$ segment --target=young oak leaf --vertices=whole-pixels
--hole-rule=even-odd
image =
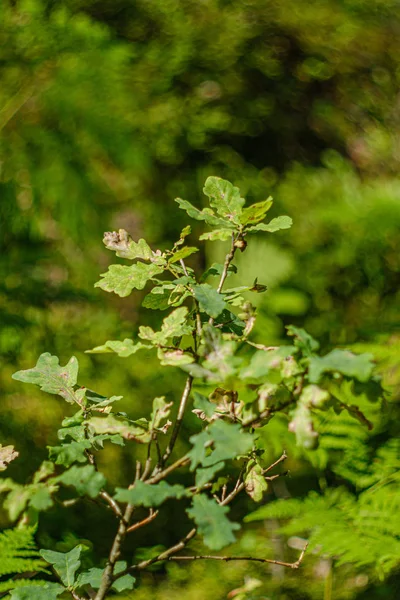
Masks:
[[[124,438],[129,440],[133,440],[140,443],[148,443],[150,440],[150,433],[147,429],[129,421],[128,419],[122,417],[118,417],[112,414],[109,414],[104,417],[92,417],[87,420],[90,430],[100,435],[103,434],[118,434]]]
[[[84,496],[86,495],[92,498],[96,498],[99,493],[106,483],[106,479],[103,474],[97,471],[93,465],[88,465],[81,467],[75,465],[56,478],[56,481],[65,485],[68,486],[74,487],[80,496]]]
[[[45,561],[51,564],[63,583],[68,588],[72,588],[75,582],[75,575],[81,564],[80,557],[82,548],[79,544],[69,552],[65,553],[56,552],[51,550],[40,550],[40,554]]]
[[[228,221],[224,219],[217,217],[212,210],[206,208],[201,211],[195,207],[189,202],[182,199],[178,198],[174,200],[178,203],[178,204],[181,209],[186,211],[189,216],[195,220],[204,221],[209,225],[213,227],[228,228],[234,228],[232,224]]]
[[[120,357],[128,357],[134,354],[140,350],[146,348],[150,348],[151,346],[144,344],[140,342],[134,343],[132,339],[126,338],[123,341],[109,340],[104,344],[85,351],[85,353],[93,354],[112,353],[116,353]]]
[[[95,287],[99,287],[108,292],[113,292],[122,297],[126,297],[135,289],[141,290],[145,287],[146,283],[156,275],[163,272],[164,266],[152,263],[148,264],[139,262],[129,266],[115,264],[111,265],[106,273],[101,274],[102,280],[95,283]]]
[[[318,383],[324,373],[337,372],[343,375],[354,378],[361,382],[365,382],[371,378],[374,367],[373,358],[372,354],[366,353],[358,355],[346,350],[335,349],[323,357],[313,356],[309,358],[309,379],[310,383]]]
[[[163,320],[161,331],[155,332],[151,327],[145,326],[141,326],[139,329],[139,338],[150,341],[155,345],[165,345],[170,337],[180,337],[191,334],[192,328],[187,322],[188,311],[187,307],[181,307],[176,309]]]
[[[241,224],[239,218],[242,212],[242,208],[246,200],[240,196],[240,190],[229,182],[218,177],[211,176],[207,178],[202,192],[209,197],[211,207],[216,210],[219,215],[237,225]]]
[[[82,573],[78,576],[75,587],[81,587],[89,584],[92,588],[97,589],[100,587],[103,574],[103,569],[97,568],[91,568],[89,571]],[[136,580],[133,576],[126,574],[115,581],[111,588],[117,592],[121,592],[125,590],[131,590]],[[126,561],[117,561],[114,570],[114,574],[116,575],[127,568],[127,564]]]
[[[134,505],[148,507],[155,507],[160,505],[169,498],[174,498],[179,499],[189,495],[187,490],[180,484],[171,485],[164,481],[157,484],[150,485],[139,480],[135,483],[134,487],[130,489],[116,488],[115,500],[122,502],[126,502]]]
[[[225,514],[229,512],[229,507],[220,505],[213,499],[208,498],[205,494],[194,495],[192,506],[186,510],[188,514],[195,522],[199,532],[203,537],[204,542],[210,549],[219,550],[235,541],[234,531],[240,529],[240,524],[229,521]]]
[[[118,257],[124,258],[132,260],[137,259],[148,260],[146,261],[152,260],[154,255],[151,249],[145,240],[141,239],[136,243],[124,229],[119,229],[119,232],[105,232],[104,235],[103,242],[107,249],[114,251]]]
[[[17,458],[19,454],[18,452],[14,450],[14,446],[10,445],[3,447],[0,443],[0,471],[5,471],[8,466],[10,462]]]
[[[168,263],[172,264],[178,262],[199,251],[197,247],[192,247],[184,246],[176,251],[173,255],[168,258]]]
[[[208,284],[204,283],[193,287],[196,300],[199,301],[200,309],[213,318],[217,318],[227,306],[226,302],[222,294]]]
[[[218,229],[213,231],[204,233],[205,234],[200,235],[199,240],[216,241],[225,241],[230,238],[231,238],[232,234],[232,230],[230,229]]]
[[[254,204],[248,207],[244,208],[240,220],[241,224],[247,226],[253,225],[258,223],[264,219],[267,213],[273,204],[271,196],[267,200],[260,202]]]
[[[76,357],[72,357],[64,367],[59,366],[59,358],[48,353],[43,353],[39,358],[35,367],[25,370],[18,371],[12,375],[13,379],[27,383],[31,383],[40,386],[40,390],[53,394],[57,394],[63,397],[67,402],[72,403],[76,401],[74,390],[77,380],[79,366]]]
[[[257,225],[246,227],[246,232],[254,232],[263,231],[271,233],[284,229],[287,229],[291,227],[293,223],[292,219],[288,216],[282,216],[272,219],[268,224],[262,223],[258,223]]]

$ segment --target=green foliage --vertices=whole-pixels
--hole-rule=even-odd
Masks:
[[[183,486],[177,484],[175,485],[171,485],[164,481],[157,484],[149,485],[141,481],[137,481],[132,489],[125,489],[117,488],[116,491],[115,499],[119,501],[129,503],[140,506],[149,507],[153,507],[161,505],[166,499],[171,498],[179,499],[187,495],[187,492]]]
[[[59,360],[56,356],[52,356],[48,353],[44,353],[39,358],[35,367],[30,369],[13,374],[14,379],[27,383],[32,383],[40,386],[40,389],[49,393],[61,395],[68,402],[75,403],[75,397],[73,392],[73,388],[77,382],[78,372],[78,360],[73,356],[65,367],[59,366]]]
[[[52,565],[53,568],[66,588],[72,588],[76,578],[76,573],[81,564],[80,557],[82,549],[79,545],[69,552],[65,553],[56,552],[51,550],[41,550],[40,553],[46,562]]]
[[[206,546],[214,550],[218,550],[234,542],[235,538],[233,532],[241,528],[239,524],[231,522],[227,519],[226,514],[229,510],[228,507],[218,504],[214,499],[208,498],[204,493],[194,497],[192,507],[187,509],[187,513],[195,522]]]
[[[61,487],[73,488],[73,502],[86,498],[107,504],[117,517],[118,527],[105,568],[94,567],[80,574],[82,544],[77,544],[70,551],[41,550],[41,556],[50,563],[67,591],[72,592],[79,588],[98,589],[96,600],[103,600],[111,590],[120,591],[133,588],[134,579],[129,572],[148,568],[171,557],[198,533],[207,547],[217,551],[235,542],[234,533],[241,525],[228,519],[229,504],[243,489],[254,502],[260,502],[268,489],[268,481],[285,474],[266,475],[287,456],[268,464],[268,445],[264,444],[263,430],[276,415],[288,421],[287,431],[295,434],[297,447],[304,453],[317,448],[324,420],[342,412],[371,429],[371,423],[364,411],[382,397],[381,381],[374,373],[371,355],[336,349],[320,357],[318,342],[304,330],[293,326],[287,329],[294,345],[269,346],[252,342],[251,335],[255,322],[255,309],[244,295],[265,292],[267,288],[255,278],[253,284],[224,289],[226,277],[236,270],[232,265],[238,251],[246,251],[248,234],[257,231],[270,233],[289,227],[292,220],[281,216],[266,225],[262,222],[271,206],[271,199],[246,208],[239,189],[221,178],[210,177],[203,188],[211,206],[200,211],[185,201],[177,201],[194,219],[204,221],[221,235],[220,227],[230,232],[230,246],[223,265],[218,263],[200,276],[184,260],[193,254],[194,247],[184,245],[191,229],[185,228],[171,249],[153,251],[143,238],[136,243],[125,230],[104,234],[104,245],[122,259],[143,261],[130,266],[112,265],[97,287],[125,296],[148,285],[152,288],[145,298],[161,296],[163,302],[151,301],[149,305],[169,310],[158,331],[149,325],[140,325],[138,336],[144,343],[127,338],[122,342],[110,341],[93,349],[91,353],[114,353],[125,359],[141,348],[155,349],[160,364],[186,374],[186,380],[172,430],[165,445],[164,438],[172,424],[169,419],[172,404],[161,395],[155,398],[146,416],[134,419],[117,408],[122,396],[104,396],[77,384],[78,362],[73,358],[65,368],[60,367],[58,358],[47,354],[42,355],[35,368],[17,373],[15,379],[40,385],[43,390],[60,395],[76,406],[78,412],[63,419],[58,435],[61,445],[49,447],[50,460],[64,469],[59,474],[46,460],[30,482],[23,486],[6,479],[1,490],[8,494],[5,503],[12,518],[28,518],[31,511],[42,512],[53,506],[53,497],[62,493]],[[128,532],[146,525],[157,517],[159,508],[167,499],[189,504],[185,511],[196,526],[181,541],[158,553],[132,565],[115,561],[122,551],[122,544]],[[111,494],[106,491],[109,486],[106,476],[98,469],[97,452],[103,450],[105,440],[117,445],[132,441],[147,448],[128,484],[114,486]],[[167,465],[177,442],[184,442],[181,427],[194,385],[195,414],[201,420],[201,430],[184,440],[192,446],[172,464]],[[306,530],[320,542],[319,530],[307,517],[307,499],[302,521],[286,527],[283,531],[301,533]],[[165,479],[177,469],[190,463],[191,484],[170,483]],[[141,521],[130,524],[137,507],[151,508],[149,515]],[[324,497],[337,512],[338,490],[328,490]],[[247,518],[251,520],[268,516],[269,504]],[[383,562],[388,572],[396,562],[389,553]],[[328,541],[328,551],[337,556],[339,545]],[[219,278],[217,288],[204,280],[216,274]],[[351,498],[355,508],[357,502],[346,489],[344,502],[347,507]],[[351,521],[349,515],[345,524],[336,530],[343,532]],[[344,560],[351,560],[351,552],[343,551]],[[230,473],[235,473],[236,483],[232,484]],[[320,527],[328,526],[326,518]],[[59,589],[48,591],[58,595]]]

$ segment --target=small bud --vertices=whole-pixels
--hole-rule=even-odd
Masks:
[[[239,239],[234,242],[234,246],[240,250],[242,252],[246,249],[247,245],[247,242],[243,239]]]

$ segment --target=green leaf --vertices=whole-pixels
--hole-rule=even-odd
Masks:
[[[296,349],[292,346],[283,346],[269,350],[258,350],[253,354],[249,364],[240,371],[240,378],[251,381],[256,381],[267,376],[272,372],[280,370],[284,362]]]
[[[40,554],[47,562],[51,564],[63,583],[67,588],[71,588],[75,582],[75,575],[81,563],[80,558],[82,547],[78,545],[69,552],[65,553],[56,552],[51,550],[40,550]]]
[[[241,197],[239,188],[233,186],[229,181],[216,177],[208,177],[205,183],[203,190],[204,194],[210,198],[210,206],[215,209],[219,215],[237,224],[240,224],[239,217],[242,212],[242,208],[245,202],[245,199]]]
[[[36,492],[32,494],[29,504],[31,507],[38,511],[45,511],[53,506],[53,502],[50,490],[42,484],[40,488],[38,488]]]
[[[251,459],[247,464],[244,478],[245,488],[246,493],[256,502],[260,502],[262,500],[264,492],[268,489],[268,484],[263,474],[261,465],[255,460]]]
[[[60,594],[64,592],[65,588],[58,584],[50,582],[42,582],[40,586],[36,587],[31,585],[17,588],[12,590],[10,593],[10,600],[56,600]]]
[[[128,296],[134,288],[139,290],[143,289],[148,281],[158,274],[163,273],[164,267],[160,265],[152,263],[148,264],[142,263],[137,263],[130,266],[120,265],[111,265],[106,273],[101,274],[102,280],[95,283],[95,287],[99,287],[108,292],[113,292],[122,297]]]
[[[87,461],[86,450],[91,447],[91,442],[88,440],[84,440],[80,442],[73,442],[59,446],[52,447],[48,446],[49,454],[49,458],[57,464],[67,467],[71,466],[74,462],[78,462],[82,463]]]
[[[374,367],[373,359],[373,355],[368,353],[358,355],[346,350],[335,349],[323,357],[311,357],[309,360],[309,381],[312,383],[318,383],[324,373],[329,372],[338,372],[345,376],[352,377],[361,382],[365,382],[371,378]]]
[[[178,262],[183,259],[199,251],[198,248],[194,247],[189,247],[185,246],[176,251],[168,260],[169,263],[173,263]]]
[[[149,341],[156,345],[166,345],[169,339],[173,337],[181,337],[184,335],[190,335],[192,331],[192,327],[187,324],[188,310],[186,307],[180,307],[168,315],[164,320],[160,332],[154,332],[151,327],[143,326],[139,327],[139,337]]]
[[[125,590],[129,590],[133,589],[134,584],[137,579],[128,573],[120,578],[115,581],[112,586],[112,589],[118,592],[121,592]],[[117,561],[115,566],[114,573],[117,574],[123,571],[127,568],[127,563],[124,561]]]
[[[256,224],[263,220],[271,207],[273,203],[271,196],[267,200],[260,202],[254,204],[248,207],[244,208],[241,216],[240,221],[243,225],[251,225]]]
[[[110,340],[106,342],[103,345],[95,347],[90,350],[86,350],[85,353],[95,354],[104,353],[110,353],[114,352],[120,357],[128,357],[134,354],[138,351],[142,349],[149,348],[150,346],[140,342],[134,343],[132,339],[127,338],[122,341],[118,341]]]
[[[254,232],[263,231],[271,233],[284,229],[287,229],[291,227],[293,223],[292,219],[288,216],[281,216],[271,220],[268,224],[260,223],[256,225],[246,228],[246,232]]]
[[[148,430],[131,422],[126,418],[117,416],[113,414],[110,414],[104,417],[91,417],[87,422],[91,430],[98,434],[118,434],[127,439],[142,443],[148,443],[150,440],[150,434]]]
[[[161,505],[166,499],[171,498],[179,499],[188,495],[187,491],[181,484],[171,485],[164,481],[157,484],[150,485],[139,480],[135,484],[133,488],[129,489],[116,488],[115,500],[128,503],[135,505],[147,507],[153,507]]]
[[[136,259],[151,260],[153,257],[153,252],[145,240],[141,239],[136,243],[124,229],[119,229],[119,232],[106,232],[104,235],[103,242],[108,250],[115,251],[117,256],[131,260]]]
[[[98,589],[100,586],[103,573],[103,569],[99,568],[92,568],[88,571],[80,574],[79,575],[76,582],[76,587],[81,587],[85,585],[89,585],[95,589]]]
[[[246,455],[251,449],[254,442],[252,434],[248,433],[242,432],[239,424],[229,423],[219,419],[211,424],[208,428],[200,433],[195,435],[190,438],[193,447],[188,454],[191,461],[191,472],[195,469],[198,464],[208,467],[222,461],[236,458],[239,455]],[[212,446],[213,450],[210,454],[208,449]]]
[[[310,407],[321,408],[325,406],[328,402],[330,398],[329,392],[323,389],[316,385],[309,385],[304,387],[302,391],[300,397],[298,401]]]
[[[200,308],[202,310],[212,318],[217,318],[227,306],[223,296],[208,284],[204,283],[193,287],[196,300],[199,302]]]
[[[224,219],[217,217],[212,210],[206,208],[201,211],[199,210],[190,203],[188,201],[178,198],[174,200],[179,204],[179,206],[181,209],[186,211],[188,215],[192,218],[201,221],[205,221],[209,225],[213,227],[219,227],[226,228],[232,225]]]
[[[219,229],[209,232],[203,233],[205,234],[200,235],[199,240],[216,241],[226,241],[226,240],[231,238],[232,234],[232,229],[228,229],[224,228],[226,229]]]
[[[309,357],[314,355],[314,353],[318,351],[319,347],[319,343],[309,334],[304,329],[289,325],[287,328],[288,335],[294,337],[293,344],[300,350],[304,356]]]
[[[211,276],[216,277],[220,277],[223,271],[224,267],[224,265],[219,263],[213,263],[203,274],[200,279],[200,282],[205,282],[207,278]],[[234,264],[230,264],[228,268],[228,276],[237,273],[237,268]]]
[[[53,394],[57,394],[63,397],[66,401],[71,403],[75,402],[75,397],[73,388],[76,384],[77,380],[79,366],[76,358],[72,357],[64,367],[59,366],[59,358],[48,353],[43,353],[39,358],[35,367],[30,369],[19,371],[12,375],[13,379],[27,383],[39,385],[41,390]]]
[[[96,498],[99,493],[106,483],[106,480],[103,474],[97,471],[93,465],[87,465],[82,467],[74,466],[69,469],[56,479],[59,482],[65,485],[74,487],[79,495],[82,496],[86,495],[92,498]]]
[[[205,545],[214,550],[219,550],[225,546],[234,542],[235,538],[233,532],[241,528],[239,524],[231,522],[227,519],[226,515],[229,511],[228,507],[219,505],[215,500],[208,498],[205,494],[194,495],[192,507],[186,511],[191,518],[195,521],[199,532],[203,537]]]
[[[14,446],[10,445],[3,447],[0,443],[0,471],[5,471],[8,466],[10,462],[17,458],[19,454],[18,452],[14,450]]]
[[[294,432],[296,436],[296,440],[297,446],[310,450],[315,449],[318,445],[318,434],[314,429],[311,411],[308,405],[301,402],[299,402],[292,414],[292,419],[288,427],[289,431]]]
[[[160,426],[162,421],[168,418],[172,404],[172,402],[168,403],[165,400],[165,397],[157,397],[153,400],[151,417],[150,420],[152,429],[158,429]]]
[[[208,418],[212,417],[215,411],[216,407],[207,397],[195,391],[193,394],[194,398],[194,408],[201,411]]]
[[[190,364],[194,362],[194,358],[192,354],[187,353],[180,349],[170,350],[163,350],[159,347],[157,354],[158,357],[162,366],[172,366],[179,367]]]

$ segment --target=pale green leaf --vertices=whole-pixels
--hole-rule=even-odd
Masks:
[[[186,511],[191,518],[195,521],[199,532],[203,537],[205,545],[214,550],[219,550],[235,541],[234,531],[240,529],[239,524],[230,522],[226,516],[229,511],[228,507],[219,505],[215,500],[208,498],[205,494],[194,495],[192,507]]]
[[[239,218],[242,212],[242,208],[245,202],[245,199],[241,197],[239,188],[233,186],[229,181],[221,179],[220,177],[207,177],[203,191],[209,198],[211,207],[216,210],[218,214],[232,222],[239,224],[240,222]]]
[[[292,226],[293,222],[291,218],[287,216],[281,216],[273,219],[268,223],[260,223],[254,226],[246,227],[246,232],[254,232],[263,231],[271,233],[284,229],[288,229]]]
[[[156,484],[150,485],[139,480],[135,484],[133,488],[129,489],[116,488],[116,493],[115,498],[117,501],[124,502],[139,506],[150,507],[155,507],[160,505],[169,498],[174,498],[179,499],[188,495],[187,491],[181,484],[171,485],[164,481]]]
[[[99,287],[108,292],[113,292],[122,297],[128,296],[134,288],[139,290],[143,289],[148,281],[158,274],[163,273],[164,266],[152,263],[148,264],[139,262],[130,266],[120,265],[111,265],[106,273],[100,275],[103,279],[95,283],[95,287]]]
[[[213,231],[204,233],[205,234],[200,235],[199,240],[216,241],[226,241],[226,240],[231,238],[232,236],[232,229],[218,229]]]
[[[56,479],[56,481],[68,486],[74,487],[79,495],[82,496],[86,495],[92,498],[96,498],[99,493],[106,483],[106,480],[103,474],[97,471],[93,465],[87,465],[82,467],[73,466]]]
[[[108,250],[115,251],[117,256],[131,260],[136,259],[151,260],[153,257],[153,253],[145,240],[141,239],[136,243],[124,229],[121,229],[117,232],[106,232],[104,235],[103,242]]]
[[[271,207],[273,203],[271,196],[267,200],[260,202],[254,204],[248,207],[244,208],[241,216],[240,221],[243,225],[251,225],[256,224],[263,220]]]
[[[154,429],[158,429],[160,426],[162,421],[168,418],[172,404],[172,402],[168,403],[165,400],[165,396],[161,397],[157,397],[153,399],[151,418],[150,416],[151,427]]]
[[[241,431],[240,424],[230,423],[218,419],[211,424],[208,428],[190,438],[193,447],[188,454],[190,458],[192,472],[199,463],[204,467],[208,467],[225,460],[234,459],[239,455],[245,455],[252,449],[254,442],[252,434]],[[213,447],[213,452],[209,452],[210,445]]]
[[[169,263],[174,263],[186,258],[191,255],[197,252],[198,252],[198,248],[194,247],[191,247],[185,246],[174,252],[174,253],[168,260]]]
[[[40,554],[47,562],[51,564],[63,583],[67,588],[71,588],[74,585],[76,572],[80,566],[80,557],[82,548],[79,544],[69,552],[65,553],[56,552],[51,550],[40,550]]]
[[[39,385],[41,390],[53,394],[57,394],[61,396],[68,402],[73,403],[75,399],[73,388],[77,382],[78,370],[78,360],[73,356],[64,367],[59,366],[59,358],[48,353],[44,353],[39,358],[35,367],[27,370],[18,371],[12,375],[13,379],[27,383]]]
[[[176,201],[181,209],[186,211],[189,216],[194,219],[201,221],[205,221],[209,225],[215,227],[229,228],[230,223],[224,219],[220,218],[215,215],[211,209],[204,209],[201,211],[199,210],[190,203],[188,201],[178,198],[174,201]]]
[[[191,326],[187,324],[188,310],[186,307],[179,307],[172,312],[164,319],[160,332],[154,332],[151,327],[145,326],[141,326],[139,329],[139,337],[149,341],[156,345],[166,345],[170,337],[180,337],[191,334],[192,330]]]
[[[300,350],[304,356],[309,357],[319,350],[319,343],[309,334],[304,329],[289,325],[287,328],[288,335],[294,337],[293,344]]]
[[[10,445],[3,447],[0,443],[0,471],[4,471],[7,467],[11,461],[18,457],[19,453],[18,452],[14,450],[14,446]]]
[[[268,488],[268,484],[263,474],[261,466],[256,460],[252,459],[247,463],[244,477],[245,489],[246,493],[256,502],[260,502],[262,500],[264,493]]]
[[[288,427],[289,431],[295,433],[297,446],[310,450],[315,449],[318,445],[318,434],[314,429],[311,411],[308,405],[299,402],[292,413],[292,419]]]
[[[193,355],[180,349],[168,350],[164,350],[159,348],[157,352],[158,357],[162,366],[174,366],[179,367],[193,363],[195,359],[194,359]]]
[[[150,434],[148,430],[135,424],[130,422],[127,418],[117,416],[110,414],[103,417],[91,417],[87,422],[91,430],[98,434],[118,434],[125,439],[132,440],[142,443],[148,443],[150,440]]]
[[[132,339],[127,338],[122,341],[118,341],[110,340],[101,345],[85,351],[87,353],[93,354],[108,353],[116,353],[120,357],[128,357],[134,354],[138,351],[142,349],[149,348],[150,346],[140,342],[134,343]]]
[[[201,284],[194,287],[194,291],[195,297],[199,303],[200,309],[213,318],[217,318],[227,306],[226,302],[223,296],[208,284]]]
[[[368,353],[358,355],[346,350],[335,349],[323,357],[312,356],[309,360],[309,381],[312,383],[318,383],[324,373],[337,372],[343,375],[354,378],[361,382],[365,382],[371,378],[374,368],[373,355]]]

